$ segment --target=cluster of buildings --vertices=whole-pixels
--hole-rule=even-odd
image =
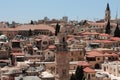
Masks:
[[[107,7],[105,11],[105,19],[98,21],[94,22],[86,20],[80,22],[74,21],[72,21],[68,22],[68,18],[66,16],[64,17],[60,20],[49,20],[46,16],[44,19],[37,22],[33,21],[32,20],[30,24],[19,24],[13,26],[15,27],[9,27],[11,26],[7,23],[1,22],[0,25],[0,58],[0,80],[54,80],[70,80],[70,76],[75,73],[77,66],[83,66],[84,76],[86,80],[112,80],[114,79],[119,80],[120,78],[120,47],[119,49],[120,43],[120,38],[118,37],[114,37],[115,28],[120,26],[118,24],[119,20],[120,19],[111,20],[109,3],[108,5],[107,3]],[[111,31],[109,34],[106,34],[106,26],[109,24]]]

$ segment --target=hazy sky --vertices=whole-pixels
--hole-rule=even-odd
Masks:
[[[35,20],[42,19],[46,16],[47,16],[51,19],[54,18],[59,19],[63,16],[68,16],[70,20],[79,20],[86,19],[91,20],[102,19],[104,18],[104,14],[107,2],[109,2],[111,11],[111,17],[114,18],[115,18],[117,10],[118,12],[118,18],[120,15],[120,8],[119,3],[120,5],[120,0],[1,0],[0,3],[0,21],[7,21],[12,22],[10,21],[23,22],[29,22],[31,20]]]

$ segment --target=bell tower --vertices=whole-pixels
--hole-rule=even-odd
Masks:
[[[111,11],[110,10],[109,3],[107,3],[107,6],[105,12],[105,22],[108,22],[108,19],[110,22],[111,16]]]
[[[55,60],[56,64],[56,69],[55,67],[56,73],[55,71],[56,75],[56,79],[54,80],[69,80],[69,56],[68,58],[69,54],[68,56],[68,51],[66,39],[66,33],[62,31],[60,31],[59,33],[60,27],[56,36],[57,42],[55,42],[56,48]],[[57,26],[56,27],[57,29]]]

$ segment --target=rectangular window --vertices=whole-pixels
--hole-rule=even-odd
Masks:
[[[66,69],[62,70],[62,75],[65,76],[66,76],[66,70],[64,70]]]

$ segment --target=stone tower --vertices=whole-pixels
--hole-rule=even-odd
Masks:
[[[111,11],[110,10],[109,3],[107,3],[107,6],[105,12],[105,22],[108,22],[108,19],[110,22],[111,16]]]
[[[59,32],[56,37],[57,42],[55,42],[56,48],[56,53],[55,57],[56,65],[56,70],[55,68],[56,72],[56,79],[54,80],[69,80],[69,62],[68,51],[66,39],[66,33],[62,31],[63,32]]]

